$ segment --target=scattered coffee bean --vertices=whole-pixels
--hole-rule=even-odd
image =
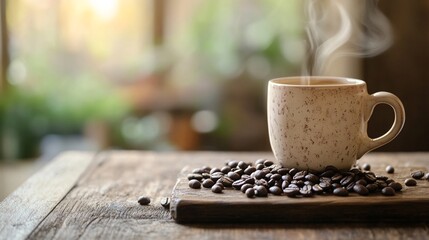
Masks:
[[[378,188],[378,185],[374,183],[369,183],[371,184],[367,184],[366,187],[370,193],[376,192]]]
[[[416,179],[420,179],[424,176],[424,172],[419,170],[415,171],[410,173],[412,174],[410,174],[412,178]]]
[[[300,193],[299,190],[299,188],[292,188],[288,187],[288,188],[283,189],[283,193],[287,196],[290,197],[294,197]]]
[[[265,160],[267,161],[264,161],[263,165],[264,163],[264,166],[268,167],[274,164],[273,161],[269,160]]]
[[[201,174],[204,179],[210,178],[211,175],[208,173],[203,173]]]
[[[406,186],[416,186],[417,184],[417,182],[413,179],[408,178],[408,179],[405,180],[404,183]]]
[[[293,177],[299,170],[295,168],[291,168],[289,171],[289,174]]]
[[[359,180],[355,182],[355,184],[359,184],[365,186],[367,185],[367,181],[363,179],[359,179]]]
[[[429,180],[429,172],[425,174],[422,179]]]
[[[391,196],[395,195],[395,190],[391,187],[384,187],[381,191],[382,194],[386,196]]]
[[[247,189],[252,188],[253,188],[253,184],[246,184],[242,185],[242,186],[240,190],[244,193],[245,193]]]
[[[337,188],[333,190],[333,194],[337,196],[347,196],[349,195],[348,191],[344,188],[340,187],[341,188]]]
[[[265,177],[266,173],[265,172],[261,170],[257,170],[256,172],[255,170],[255,178],[257,179],[261,179]]]
[[[317,184],[316,184],[312,186],[312,190],[317,194],[319,194],[323,193],[323,188],[321,187]]]
[[[280,187],[277,186],[273,186],[269,188],[269,192],[275,195],[281,195],[283,191],[282,190]]]
[[[244,170],[244,173],[249,175],[257,170],[255,169],[257,168],[250,166],[248,167]]]
[[[245,163],[247,162],[241,161],[238,163],[238,168],[245,170],[249,165],[250,164]]]
[[[303,180],[307,174],[307,171],[300,171],[298,172],[293,176],[293,180]]]
[[[369,171],[371,168],[370,164],[366,163],[365,162],[362,166],[362,169],[366,171]]]
[[[234,180],[234,181],[240,179],[241,177],[238,173],[234,172],[230,172],[226,175],[231,179]]]
[[[216,172],[221,172],[221,169],[217,168],[213,168],[210,170],[210,174],[212,174]]]
[[[206,188],[210,188],[216,183],[211,179],[205,179],[202,184],[203,187]]]
[[[365,173],[364,174],[364,178],[367,182],[368,183],[374,183],[377,179],[376,175],[372,172],[367,172]]]
[[[389,174],[393,174],[394,172],[394,167],[390,165],[389,164],[386,168],[386,172]]]
[[[259,197],[266,197],[268,196],[268,192],[266,188],[263,186],[255,186],[254,189],[255,191],[255,195]]]
[[[138,199],[138,203],[141,205],[148,205],[150,202],[151,201],[149,197],[145,196],[140,196]]]
[[[357,194],[362,195],[364,196],[369,194],[369,190],[363,185],[359,184],[355,184],[353,188],[354,192],[359,193]]]
[[[216,184],[211,187],[211,191],[214,193],[222,193],[223,189],[223,187],[221,185],[217,184]]]
[[[189,187],[194,189],[198,189],[201,188],[201,184],[198,180],[194,179],[193,179],[189,181]]]
[[[229,161],[225,164],[231,168],[236,168],[238,164],[238,161],[232,160]]]
[[[264,165],[262,164],[257,164],[256,166],[256,170],[262,170],[264,167]]]
[[[258,159],[255,161],[255,165],[262,164],[268,159]]]
[[[388,187],[390,187],[394,189],[396,191],[401,191],[402,187],[403,186],[399,183],[397,182],[393,182],[389,184],[388,183]]]
[[[245,195],[249,198],[253,198],[255,195],[255,190],[252,188],[248,188],[247,190],[246,188]]]
[[[226,174],[231,171],[231,167],[227,166],[226,166],[222,168],[221,171],[222,173]]]
[[[203,177],[201,174],[193,173],[192,174],[188,174],[187,176],[188,180],[196,179],[196,180],[200,181],[204,178]]]
[[[330,178],[335,175],[335,171],[333,170],[326,170],[326,171],[321,173],[320,176],[321,177],[325,177]]]
[[[170,204],[170,198],[166,197],[162,197],[164,198],[161,198],[160,203],[164,208],[169,208]]]

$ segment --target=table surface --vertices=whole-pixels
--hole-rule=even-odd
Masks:
[[[118,239],[210,239],[218,238],[269,239],[289,238],[296,239],[426,239],[429,235],[429,227],[427,223],[394,224],[381,223],[337,224],[329,224],[329,219],[323,224],[208,224],[183,225],[175,223],[169,212],[160,205],[161,198],[170,196],[178,174],[185,169],[189,170],[206,165],[216,166],[221,162],[231,159],[253,161],[259,158],[273,159],[272,153],[202,152],[172,152],[168,153],[125,151],[110,151],[97,153],[83,152],[66,152],[56,158],[48,165],[29,179],[13,193],[0,203],[0,239],[75,239],[79,238]],[[369,163],[374,166],[384,166],[389,164],[405,166],[429,166],[429,153],[371,153],[364,156],[360,161]],[[140,195],[150,196],[152,202],[147,206],[140,206],[136,200]]]

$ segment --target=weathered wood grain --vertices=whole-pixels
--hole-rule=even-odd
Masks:
[[[81,152],[68,152],[61,155],[53,162],[29,179],[13,193],[0,203],[0,239],[22,239],[26,238],[63,198],[67,193],[76,183],[80,176],[87,168],[92,161],[94,154]]]
[[[392,222],[429,222],[429,184],[428,180],[420,180],[417,187],[407,187],[403,183],[406,178],[410,178],[410,172],[416,170],[428,171],[425,167],[412,166],[408,167],[399,167],[403,164],[393,161],[390,163],[396,166],[394,174],[386,174],[384,165],[373,167],[372,171],[378,175],[384,175],[398,182],[403,184],[403,190],[392,197],[386,197],[379,193],[368,196],[361,196],[353,192],[347,197],[340,197],[332,195],[316,195],[310,198],[289,198],[285,196],[278,196],[270,195],[266,198],[247,198],[242,192],[228,188],[221,194],[212,193],[209,189],[189,189],[186,173],[180,177],[173,191],[171,210],[173,218],[180,223],[247,223],[251,222],[262,223],[266,222],[279,223],[323,223],[327,221],[345,223]],[[219,162],[218,167],[223,166]],[[418,213],[414,209],[419,209]]]
[[[328,219],[324,224],[214,224],[208,225],[202,224],[186,225],[176,224],[168,211],[159,204],[161,197],[170,196],[178,174],[182,168],[192,169],[204,165],[216,165],[220,162],[232,158],[240,160],[251,161],[261,157],[273,159],[272,155],[268,153],[185,153],[123,152],[108,152],[98,163],[93,165],[92,169],[86,172],[78,183],[37,227],[30,235],[29,239],[134,239],[232,239],[236,238],[249,239],[279,239],[283,238],[298,239],[400,239],[408,238],[423,239],[429,236],[428,226],[423,223],[401,224],[372,223],[350,224],[330,224]],[[369,162],[374,167],[396,162],[411,166],[428,166],[429,154],[423,153],[419,154],[373,154],[365,156],[362,161]],[[152,201],[149,206],[139,206],[136,200],[139,195],[146,195],[151,197]]]

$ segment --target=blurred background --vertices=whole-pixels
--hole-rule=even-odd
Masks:
[[[1,53],[0,76],[0,200],[30,175],[62,150],[134,149],[163,151],[182,150],[263,151],[269,151],[265,104],[267,80],[277,77],[300,75],[302,65],[306,58],[306,42],[304,1],[296,0],[179,0],[44,0],[0,0]],[[406,125],[397,139],[379,150],[384,151],[429,151],[429,73],[427,67],[429,60],[429,2],[425,0],[405,2],[398,0],[381,0],[379,6],[392,23],[395,43],[389,50],[374,58],[340,60],[330,71],[331,75],[361,78],[367,82],[369,93],[384,90],[396,94],[404,103],[407,115]],[[383,134],[393,121],[393,112],[389,107],[378,106],[370,122],[369,135],[373,137]]]

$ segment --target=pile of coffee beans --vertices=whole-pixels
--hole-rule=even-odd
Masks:
[[[265,159],[258,159],[253,163],[231,160],[226,162],[224,167],[218,168],[205,167],[194,169],[187,177],[189,181],[189,188],[198,189],[202,187],[208,189],[215,193],[221,193],[226,189],[233,189],[242,191],[248,198],[259,197],[266,197],[270,194],[275,195],[285,195],[289,197],[310,197],[314,195],[323,195],[332,194],[338,196],[348,196],[351,192],[364,196],[376,193],[380,193],[386,196],[393,196],[396,192],[401,191],[402,187],[401,183],[397,182],[385,176],[379,176],[370,171],[371,167],[369,164],[364,164],[362,168],[359,166],[354,166],[348,171],[342,171],[332,166],[328,166],[321,172],[316,172],[291,168],[287,168],[274,164],[273,161]],[[390,166],[386,171],[388,173],[393,173],[394,169]],[[421,173],[415,173],[414,176],[420,177]],[[413,186],[406,183],[407,186]]]

